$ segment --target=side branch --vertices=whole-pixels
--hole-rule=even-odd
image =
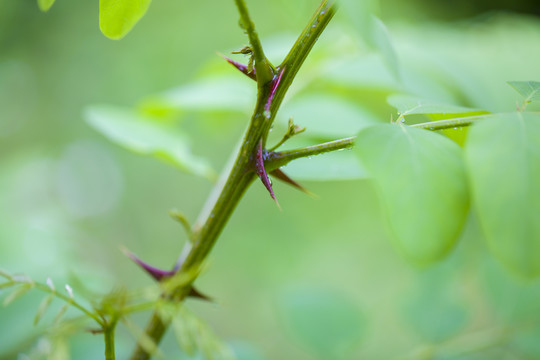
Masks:
[[[352,148],[357,137],[350,137],[342,139],[298,149],[290,150],[279,152],[269,152],[266,156],[265,166],[268,171],[272,171],[287,164],[295,159],[307,157],[329,152]]]
[[[492,114],[486,114],[474,116],[449,119],[435,121],[416,124],[408,125],[408,126],[420,128],[428,130],[435,131],[453,128],[470,126],[475,122],[482,120],[491,115]]]

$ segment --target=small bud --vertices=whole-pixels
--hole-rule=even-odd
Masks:
[[[56,291],[55,288],[54,284],[51,278],[49,276],[46,280],[46,283],[50,289],[54,292]]]
[[[73,299],[74,295],[73,296],[73,291],[70,285],[66,284],[65,285],[65,289],[71,299]]]

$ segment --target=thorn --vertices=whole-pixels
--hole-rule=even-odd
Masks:
[[[243,73],[243,74],[256,81],[256,76],[255,69],[253,69],[249,72],[248,66],[241,63],[235,61],[218,52],[218,55],[225,59],[228,63],[235,67],[238,70]]]
[[[192,297],[211,302],[213,302],[213,300],[208,296],[200,292],[192,286],[188,294],[188,297]]]
[[[292,179],[287,175],[280,169],[278,168],[269,173],[271,174],[270,175],[284,182],[289,184],[294,187],[309,195],[313,197],[316,197],[316,195],[298,183]]]
[[[140,259],[126,248],[121,246],[120,250],[128,257],[137,264],[158,282],[175,274],[176,270],[167,271],[159,269],[150,265],[146,263]]]
[[[270,194],[270,195],[280,209],[281,208],[274,194],[271,183],[269,179],[264,166],[264,162],[262,144],[262,140],[260,140],[257,147],[256,158],[256,172],[263,184],[266,188]]]
[[[270,93],[264,109],[267,113],[269,110],[274,97],[277,89],[281,80],[283,74],[285,70],[285,66],[279,73],[279,74],[276,79],[272,82],[272,85]]]

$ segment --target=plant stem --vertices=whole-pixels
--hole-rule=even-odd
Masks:
[[[329,152],[352,148],[357,137],[350,137],[325,143],[292,150],[290,150],[279,152],[271,152],[266,155],[265,167],[268,172],[283,166],[292,161],[299,158],[303,158]]]
[[[62,300],[74,307],[78,309],[86,315],[96,321],[100,326],[104,326],[103,320],[99,318],[96,314],[90,311],[70,297],[56,291],[52,289],[48,286],[44,284],[38,283],[33,283],[36,289],[49,293]]]
[[[105,354],[105,360],[114,360],[115,358],[115,340],[114,342],[115,334],[116,321],[113,322],[108,324],[104,327]]]
[[[252,167],[253,155],[260,140],[265,143],[270,128],[286,92],[311,49],[335,12],[335,0],[323,0],[321,4],[280,67],[279,77],[273,74],[268,83],[267,72],[271,68],[265,57],[256,32],[248,14],[247,9],[243,0],[235,0],[243,23],[248,34],[253,51],[258,85],[257,103],[248,128],[232,165],[226,168],[200,215],[199,220],[194,226],[192,244],[187,245],[181,256],[182,262],[178,272],[171,280],[187,277],[189,281],[181,281],[178,286],[164,291],[162,298],[181,302],[187,295],[202,265],[241,198],[256,176]],[[147,335],[157,345],[167,329],[170,321],[161,317],[158,312],[154,312],[145,330]],[[145,360],[151,356],[145,349],[138,345],[130,359],[135,360]]]
[[[274,76],[273,68],[268,61],[265,55],[260,41],[251,19],[244,1],[242,0],[235,0],[241,18],[241,22],[247,33],[253,52],[253,59],[255,62],[255,71],[258,85],[262,86],[270,82]]]
[[[409,125],[410,126],[434,131],[447,129],[451,128],[471,126],[475,122],[486,119],[488,117],[492,116],[492,114],[484,114],[482,115],[471,116],[469,117],[465,117],[435,121]]]

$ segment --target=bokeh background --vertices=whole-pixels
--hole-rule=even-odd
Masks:
[[[31,0],[3,0],[0,4],[0,268],[11,273],[24,273],[43,283],[48,276],[59,286],[69,282],[82,298],[122,288],[130,290],[152,286],[152,281],[118,250],[123,245],[156,266],[167,267],[175,261],[187,238],[179,225],[169,218],[168,209],[177,208],[194,221],[212,186],[211,182],[182,172],[170,164],[130,152],[108,141],[85,121],[84,110],[95,103],[136,107],[144,98],[178,86],[235,71],[215,55],[239,49],[246,44],[233,1],[186,1],[156,0],[134,30],[119,42],[107,39],[98,30],[98,1],[58,1],[46,15]],[[423,269],[407,262],[393,245],[372,184],[360,175],[322,182],[308,179],[327,173],[325,161],[314,157],[304,169],[291,169],[291,173],[317,172],[302,183],[317,195],[315,199],[277,182],[274,187],[282,208],[281,212],[258,182],[246,194],[215,247],[209,265],[196,284],[200,290],[216,300],[212,303],[188,300],[188,307],[241,359],[540,359],[540,283],[516,277],[491,257],[472,214],[457,247],[444,260]],[[490,111],[512,111],[520,97],[504,82],[508,80],[540,80],[540,9],[537,1],[490,2],[398,1],[381,0],[376,11],[387,25],[403,75],[399,85],[384,64],[384,59],[356,37],[349,17],[339,12],[306,64],[273,132],[278,138],[289,115],[309,130],[312,120],[320,138],[352,135],[368,121],[388,122],[397,112],[385,102],[389,94],[405,92]],[[43,295],[34,291],[14,303],[0,309],[0,359],[48,358],[51,347],[67,346],[72,359],[99,359],[103,354],[102,338],[83,331],[72,334],[62,346],[46,335],[51,318],[33,327],[34,314]],[[249,107],[237,111],[183,112],[172,120],[190,137],[193,153],[206,157],[218,172],[241,136],[249,118]],[[275,64],[291,45],[318,4],[315,0],[248,1],[256,26]],[[120,326],[117,338],[118,359],[126,358],[135,343],[127,328]],[[166,359],[204,358],[182,354],[171,331],[162,346]],[[345,125],[333,124],[337,113],[350,121]],[[402,214],[422,226],[421,214]],[[148,313],[134,316],[135,324],[144,325]]]

